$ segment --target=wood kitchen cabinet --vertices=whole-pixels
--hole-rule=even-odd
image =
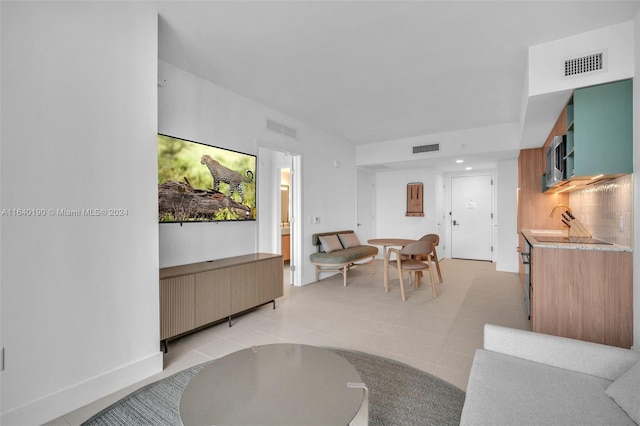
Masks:
[[[562,223],[558,217],[549,217],[554,206],[558,204],[568,204],[569,197],[566,193],[555,194],[543,194],[541,190],[541,182],[545,169],[545,158],[544,153],[547,146],[554,136],[565,134],[566,130],[566,109],[559,117],[542,148],[521,150],[518,159],[518,183],[517,206],[517,226],[519,237],[519,244],[518,251],[523,253],[525,245],[524,238],[521,234],[522,229],[563,229]],[[521,262],[520,267],[520,275],[521,281],[524,286],[524,268]]]
[[[532,331],[626,348],[630,348],[633,342],[632,269],[632,253],[625,251],[593,250],[550,248],[533,246],[531,250],[531,321]]]
[[[231,326],[231,316],[273,301],[275,309],[275,299],[283,296],[283,265],[282,256],[276,254],[258,253],[247,255],[171,267],[160,269],[160,333],[161,345],[165,348],[168,340],[222,320],[228,320]]]
[[[562,223],[558,217],[550,218],[550,214],[554,206],[560,203],[568,204],[568,194],[543,194],[540,189],[542,172],[544,165],[544,157],[542,148],[521,150],[519,157],[519,181],[518,208],[518,229],[519,233],[523,229],[563,229]]]
[[[566,134],[566,108],[556,122],[542,148],[521,150],[518,159],[518,190],[517,223],[518,233],[523,229],[563,229],[560,220],[549,216],[554,206],[561,203],[568,204],[569,196],[563,193],[557,194],[543,194],[541,190],[541,183],[545,168],[545,150],[554,136]],[[519,247],[524,247],[522,240]]]

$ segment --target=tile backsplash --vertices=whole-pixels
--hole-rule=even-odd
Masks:
[[[616,179],[597,184],[590,188],[570,193],[569,202],[574,216],[582,222],[594,237],[620,245],[632,247],[633,226],[633,175],[626,175]]]

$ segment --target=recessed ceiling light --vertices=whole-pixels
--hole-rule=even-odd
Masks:
[[[456,159],[456,163],[462,163],[465,161],[461,159]]]
[[[472,167],[468,166],[470,167],[466,167],[465,170],[472,170]]]

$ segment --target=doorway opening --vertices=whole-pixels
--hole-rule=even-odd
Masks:
[[[284,265],[289,265],[291,260],[291,245],[290,236],[291,224],[290,220],[291,216],[291,194],[290,190],[291,186],[291,168],[280,169],[281,176],[280,181],[280,198],[281,204],[280,224],[281,230],[281,251],[283,258]]]
[[[301,245],[302,223],[296,218],[301,217],[301,184],[299,171],[301,159],[300,155],[259,146],[259,172],[261,176],[258,202],[259,206],[258,251],[282,254],[284,262],[284,272],[289,277],[285,281],[292,285],[301,285],[302,279]]]

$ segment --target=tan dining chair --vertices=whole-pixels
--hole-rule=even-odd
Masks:
[[[433,243],[434,247],[432,254],[432,259],[435,264],[438,276],[439,283],[443,283],[443,280],[437,255],[436,247],[439,245],[439,234],[428,234],[420,238],[420,241],[430,241]]]
[[[436,285],[433,274],[432,261],[432,254],[434,247],[432,241],[416,241],[405,246],[401,249],[389,248],[387,252],[387,264],[397,267],[398,271],[402,300],[406,302],[406,295],[404,286],[403,273],[409,271],[412,279],[412,283],[416,289],[420,287],[420,280],[421,272],[429,269],[431,282],[433,297],[437,298]],[[389,261],[392,252],[396,257],[395,262]]]

